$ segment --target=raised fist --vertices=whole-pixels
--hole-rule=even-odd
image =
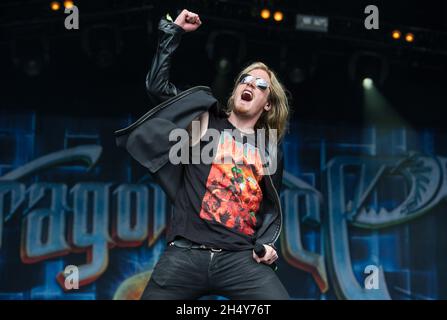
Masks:
[[[185,9],[178,15],[178,16],[174,22],[176,24],[183,28],[186,32],[188,32],[195,31],[201,24],[202,23],[198,15]]]

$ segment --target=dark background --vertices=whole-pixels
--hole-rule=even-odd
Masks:
[[[113,116],[131,113],[139,116],[148,109],[149,100],[145,92],[145,75],[149,67],[157,42],[157,25],[160,17],[169,12],[174,20],[179,9],[187,8],[200,14],[203,24],[198,31],[185,35],[175,57],[172,72],[172,79],[181,89],[198,84],[212,86],[215,94],[223,100],[227,98],[234,76],[249,62],[260,60],[265,62],[275,70],[290,92],[294,119],[316,123],[360,125],[365,117],[362,109],[363,91],[360,80],[367,74],[371,77],[380,77],[379,71],[383,63],[388,71],[383,77],[383,83],[376,83],[381,92],[401,119],[414,127],[443,127],[446,101],[447,29],[447,2],[443,1],[206,1],[120,1],[116,0],[74,1],[80,12],[80,30],[66,30],[64,26],[64,10],[50,11],[50,1],[7,1],[0,2],[0,108],[11,110],[35,110],[42,113],[88,116]],[[328,33],[296,31],[294,26],[296,12],[330,17]],[[364,7],[369,4],[376,4],[380,11],[380,30],[366,30],[362,24],[365,18]],[[284,20],[280,23],[262,20],[258,14],[263,7],[284,12]],[[412,43],[391,40],[390,31],[397,28],[404,33],[412,31],[416,40]],[[221,58],[229,62],[226,69],[217,69]],[[223,86],[216,87],[215,82],[217,75],[223,79]],[[300,74],[305,74],[302,82],[296,81]],[[210,40],[217,31],[216,42]]]

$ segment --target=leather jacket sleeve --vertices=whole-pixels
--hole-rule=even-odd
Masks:
[[[269,176],[264,176],[265,180],[263,192],[267,193],[263,200],[262,208],[263,218],[261,225],[258,230],[258,234],[255,240],[256,244],[263,244],[272,246],[276,251],[277,249],[275,245],[281,227],[282,221],[281,212],[276,210],[280,209],[276,206],[282,206],[279,199],[282,184],[284,165],[282,143],[279,141],[277,148],[277,167],[275,173]],[[272,186],[275,190],[270,189],[266,179],[271,178]],[[275,214],[280,215],[275,217]]]
[[[155,55],[154,55],[151,67],[146,77],[146,87],[149,97],[154,105],[157,105],[166,100],[178,94],[179,92],[175,85],[169,81],[169,75],[173,53],[180,43],[182,34],[186,32],[179,26],[163,18],[159,23],[158,27],[159,31],[159,37],[158,44]]]

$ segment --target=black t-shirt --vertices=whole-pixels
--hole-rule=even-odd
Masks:
[[[262,223],[262,217],[259,213],[261,208],[263,195],[262,172],[262,164],[256,144],[256,135],[246,135],[237,130],[226,118],[217,116],[211,111],[209,117],[208,129],[216,129],[219,133],[219,139],[200,140],[200,151],[211,142],[217,151],[216,154],[210,153],[212,162],[207,164],[200,161],[199,165],[191,163],[192,148],[189,155],[190,160],[189,164],[184,164],[185,168],[183,183],[178,192],[174,205],[173,215],[167,235],[167,242],[173,241],[177,237],[184,237],[194,242],[217,248],[229,250],[241,250],[253,248],[255,232]],[[234,133],[239,134],[239,140],[234,138]]]

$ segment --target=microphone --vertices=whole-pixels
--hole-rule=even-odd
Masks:
[[[254,252],[255,252],[257,256],[261,258],[265,256],[266,252],[265,246],[259,243],[256,243],[254,247]],[[269,265],[275,272],[278,268],[276,263],[274,261],[273,263]]]

